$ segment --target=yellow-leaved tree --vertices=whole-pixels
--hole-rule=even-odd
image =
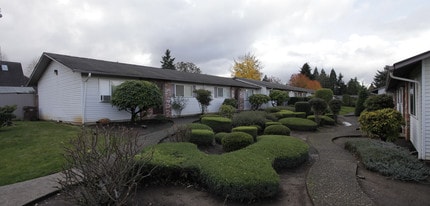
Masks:
[[[253,54],[249,53],[248,53],[243,56],[239,57],[239,60],[234,60],[234,65],[231,72],[232,72],[231,76],[234,77],[246,78],[248,79],[261,80],[262,73],[261,72],[262,66],[260,62]]]

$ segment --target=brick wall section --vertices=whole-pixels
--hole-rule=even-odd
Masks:
[[[173,94],[173,84],[169,82],[165,82],[164,85],[163,97],[163,101],[164,115],[167,117],[172,117],[171,99],[171,98]]]

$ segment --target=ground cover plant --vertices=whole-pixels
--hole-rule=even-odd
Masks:
[[[308,156],[308,145],[303,141],[294,137],[275,135],[266,135],[258,138],[257,142],[245,148],[220,155],[208,155],[198,150],[196,145],[189,143],[164,143],[156,145],[142,152],[143,155],[150,151],[153,155],[151,161],[147,165],[149,169],[155,167],[152,179],[157,177],[161,180],[167,181],[176,180],[180,178],[198,182],[207,188],[209,192],[231,199],[238,200],[250,200],[275,196],[279,189],[279,177],[275,169],[294,167],[306,161]]]
[[[358,156],[361,160],[365,167],[369,170],[377,172],[385,176],[395,179],[409,181],[418,181],[425,180],[430,174],[430,169],[425,164],[421,162],[414,156],[410,155],[409,151],[406,150],[397,146],[392,143],[369,139],[363,139],[361,140],[352,140],[345,143],[345,148]]]
[[[51,122],[37,121],[32,122],[20,121],[16,121],[13,126],[2,128],[0,132],[0,185],[5,185],[27,180],[55,173],[61,171],[63,165],[65,161],[62,155],[64,145],[71,138],[77,135],[80,129],[79,127]]]
[[[318,125],[317,123],[311,120],[307,119],[300,118],[294,117],[287,117],[289,118],[284,118],[279,120],[279,121],[281,124],[286,126],[292,130],[307,131],[314,131],[317,129]]]

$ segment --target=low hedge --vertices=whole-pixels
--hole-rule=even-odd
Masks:
[[[324,115],[320,115],[321,122],[320,123],[321,127],[323,125],[335,125],[335,120],[332,118],[328,116]],[[308,119],[316,122],[315,119],[315,115],[310,115],[306,118]]]
[[[263,128],[265,124],[266,120],[266,117],[267,113],[263,111],[242,111],[244,112],[237,113],[233,116],[232,121],[233,127],[241,126],[245,126],[258,125]]]
[[[411,155],[406,149],[398,147],[392,143],[368,139],[361,139],[359,140],[351,140],[346,142],[345,147],[348,150],[356,154],[367,169],[395,179],[406,181],[419,181],[426,180],[430,174],[430,169],[424,163],[419,161],[415,156]]]
[[[202,146],[212,145],[214,138],[214,132],[206,129],[192,129],[189,141],[197,145]]]
[[[259,141],[243,149],[220,155],[208,155],[198,150],[196,146],[190,143],[163,143],[146,148],[144,152],[136,157],[138,159],[150,153],[152,157],[149,162],[145,164],[146,171],[153,169],[152,178],[156,178],[168,182],[179,180],[196,181],[204,185],[208,191],[226,198],[237,200],[251,200],[270,197],[274,197],[279,192],[280,179],[274,168],[279,169],[287,167],[294,167],[307,160],[309,146],[303,141],[294,137],[273,135],[265,135],[258,138]]]
[[[265,128],[272,125],[283,125],[279,122],[266,122],[265,124]]]
[[[244,132],[233,132],[228,134],[221,140],[221,141],[223,148],[223,149],[225,152],[229,152],[237,150],[244,148],[249,145],[250,145],[254,142],[254,138],[249,134]]]
[[[211,127],[215,133],[222,132],[230,132],[232,127],[232,120],[228,118],[222,117],[204,117],[201,119],[201,123],[204,124],[205,124]]]
[[[281,110],[281,111],[274,113],[277,118],[280,119],[288,117],[295,117],[295,115],[293,111],[287,110]]]
[[[258,128],[259,130],[258,126],[254,125],[256,126],[242,126],[236,127],[232,129],[232,132],[244,132],[251,135],[252,136],[254,141],[256,141],[256,140],[258,133]]]
[[[286,126],[292,130],[307,131],[314,131],[317,129],[318,125],[314,121],[307,119],[299,118],[295,117],[292,117],[288,118],[284,118],[279,120],[280,123]]]
[[[265,128],[264,133],[266,135],[285,135],[289,136],[291,132],[291,130],[287,127],[283,125],[272,125]]]
[[[221,144],[222,139],[230,133],[222,132],[218,132],[220,133],[216,133],[214,136],[215,142],[219,144]]]
[[[196,129],[201,129],[213,131],[213,129],[207,125],[206,124],[196,123],[191,123],[187,125],[188,127],[189,128],[193,130]]]
[[[278,107],[269,107],[264,110],[268,113],[275,113],[280,111],[281,109]]]

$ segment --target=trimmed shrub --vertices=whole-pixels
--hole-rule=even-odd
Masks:
[[[206,114],[200,115],[200,122],[202,118],[207,117],[223,117],[218,114],[210,113],[208,114]]]
[[[333,99],[333,91],[331,89],[323,88],[321,89],[319,89],[315,91],[315,98],[320,98],[322,99],[327,103],[331,100]]]
[[[261,94],[254,94],[249,97],[249,103],[251,104],[252,110],[258,110],[261,106],[261,105],[266,103],[270,101],[270,99],[267,95]]]
[[[199,90],[192,91],[196,94],[196,98],[200,105],[201,109],[201,114],[204,114],[207,109],[207,108],[212,100],[211,91],[203,89],[197,89]]]
[[[321,115],[320,118],[320,126],[327,125],[335,125],[335,120],[330,117],[325,115]],[[315,115],[310,115],[306,118],[308,119],[316,122],[315,117]]]
[[[391,95],[385,94],[381,94],[383,95],[377,95],[371,96],[366,99],[364,103],[364,106],[367,111],[374,111],[386,108],[394,108],[395,105],[394,104],[393,98]]]
[[[232,118],[235,112],[236,112],[236,108],[231,106],[232,105],[221,105],[219,109],[219,115],[227,118]]]
[[[369,92],[367,90],[363,89],[361,89],[358,94],[358,98],[356,102],[355,110],[354,112],[355,116],[360,116],[361,112],[365,110],[364,103],[367,98],[368,98],[369,94]]]
[[[264,135],[285,135],[289,136],[291,132],[291,130],[287,127],[283,125],[273,125],[266,127],[264,131]]]
[[[282,110],[280,111],[275,113],[274,115],[279,119],[285,118],[288,117],[295,117],[295,113],[293,111],[287,110]]]
[[[232,127],[232,120],[228,118],[222,117],[204,117],[201,119],[201,123],[204,124],[205,124],[211,127],[215,133],[222,132],[230,132]]]
[[[309,147],[305,142],[297,138],[287,136],[273,135],[265,135],[259,137],[257,142],[243,149],[219,155],[207,155],[197,149],[196,145],[189,143],[163,143],[146,148],[141,155],[136,156],[137,160],[149,153],[152,154],[149,164],[144,165],[147,171],[152,171],[151,176],[167,182],[175,181],[184,179],[193,181],[197,181],[207,189],[211,193],[233,200],[244,200],[251,201],[257,199],[273,197],[277,194],[279,190],[280,180],[279,176],[275,171],[279,169],[296,167],[307,160]]]
[[[190,142],[200,146],[203,146],[212,145],[214,138],[214,132],[209,130],[203,129],[192,129],[191,131]]]
[[[279,90],[272,90],[269,95],[271,101],[273,101],[274,105],[272,106],[281,106],[287,101],[289,97],[288,92]]]
[[[256,138],[258,134],[258,127],[256,126],[238,126],[240,127],[236,127],[232,129],[232,132],[244,132],[251,135],[253,138],[255,142],[256,140]]]
[[[216,133],[214,136],[215,142],[219,144],[221,144],[222,139],[228,135],[230,133],[222,132],[218,132],[220,133]]]
[[[311,120],[300,118],[292,117],[288,117],[290,118],[284,118],[279,120],[279,121],[281,124],[286,126],[292,130],[307,131],[314,131],[317,129],[318,125],[317,123]]]
[[[333,99],[329,101],[329,107],[331,111],[333,114],[333,118],[335,122],[336,124],[337,122],[337,116],[339,113],[341,109],[342,105],[342,101],[341,101],[337,99]]]
[[[314,98],[310,100],[309,103],[311,106],[313,113],[314,111],[315,118],[315,122],[319,124],[318,125],[320,124],[320,115],[321,115],[326,111],[327,107],[327,102],[324,101],[326,100],[319,98]]]
[[[304,112],[294,112],[294,117],[302,118],[306,118],[306,113]]]
[[[278,119],[275,114],[271,113],[266,113],[265,116],[266,119],[270,121],[277,121]]]
[[[232,98],[228,98],[230,99],[225,99],[223,103],[221,104],[225,105],[229,105],[235,108],[238,108],[238,104],[236,99]]]
[[[374,140],[364,139],[358,140],[351,140],[345,143],[345,148],[355,154],[356,154],[367,169],[395,179],[406,181],[421,181],[427,179],[430,174],[430,169],[425,164],[421,162],[414,156],[410,155],[408,151],[391,143]]]
[[[265,128],[269,127],[267,126],[276,125],[283,125],[279,122],[266,122],[265,124]]]
[[[302,101],[306,102],[310,100],[312,98],[310,97],[290,97],[288,103],[290,105],[295,105],[296,102],[304,102]]]
[[[370,138],[379,138],[385,141],[395,141],[398,137],[401,126],[404,122],[401,114],[396,110],[389,108],[385,108],[387,109],[383,109],[375,111],[366,111],[362,112],[358,120],[359,121],[361,130],[367,133]]]
[[[266,120],[266,115],[267,113],[263,111],[246,111],[238,113],[237,113],[233,116],[232,123],[233,127],[244,126],[258,125],[259,126],[262,128],[264,128]]]
[[[188,127],[189,128],[193,130],[196,129],[201,129],[213,131],[213,129],[207,125],[206,124],[196,123],[191,123],[187,125]]]
[[[280,111],[282,109],[278,107],[269,107],[264,110],[268,113],[275,113]]]
[[[305,112],[307,117],[309,114],[310,116],[311,111],[311,107],[309,103],[310,102],[305,102],[299,101],[301,102],[297,102],[293,105],[295,106],[295,111],[298,112]]]
[[[223,148],[223,149],[225,152],[229,152],[241,149],[247,146],[252,144],[254,141],[253,137],[249,134],[244,132],[232,132],[225,136],[221,141]]]

